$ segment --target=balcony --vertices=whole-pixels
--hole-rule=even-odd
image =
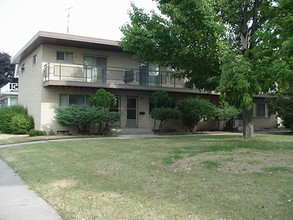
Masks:
[[[134,89],[155,90],[155,88],[162,88],[184,89],[186,80],[181,79],[181,80],[174,77],[172,71],[157,71],[155,70],[145,71],[129,68],[110,67],[104,68],[99,68],[95,66],[88,66],[75,64],[47,63],[44,67],[43,71],[44,79],[44,86],[69,86],[92,87],[109,88]]]
[[[18,95],[18,83],[8,83],[1,88],[0,89],[0,94],[11,95]]]

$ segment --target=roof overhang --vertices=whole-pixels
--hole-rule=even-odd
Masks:
[[[12,58],[12,63],[15,64],[19,63],[27,56],[36,49],[39,45],[44,44],[51,44],[55,45],[75,47],[84,48],[104,50],[120,52],[123,52],[123,49],[119,45],[119,41],[108,40],[96,38],[80,36],[68,34],[57,33],[40,31]]]

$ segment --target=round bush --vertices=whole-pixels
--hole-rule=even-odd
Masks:
[[[42,136],[46,135],[46,132],[44,131],[37,130],[31,129],[28,133],[30,137],[37,136]]]
[[[17,114],[11,118],[11,122],[10,126],[13,134],[27,134],[34,126],[33,118],[31,116],[23,114]]]
[[[32,117],[28,115],[27,109],[22,106],[19,105],[15,106],[11,106],[0,108],[0,130],[1,132],[11,134],[11,133],[20,134],[27,134],[30,129],[34,128],[34,122]]]

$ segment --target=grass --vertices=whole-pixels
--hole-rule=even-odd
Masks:
[[[209,160],[205,161],[204,161],[200,164],[203,166],[207,168],[207,169],[211,169],[218,168],[220,164],[220,163],[216,161],[212,161]]]
[[[293,136],[284,136],[258,135],[256,139],[248,141],[238,136],[212,136],[205,136],[111,140],[92,140],[53,142],[0,149],[0,157],[7,162],[29,183],[30,187],[36,191],[43,197],[66,219],[238,219],[292,219],[293,177],[292,171],[293,167]]]

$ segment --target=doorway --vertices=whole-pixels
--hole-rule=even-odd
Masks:
[[[126,125],[129,126],[137,126],[137,97],[127,97],[127,120]]]

